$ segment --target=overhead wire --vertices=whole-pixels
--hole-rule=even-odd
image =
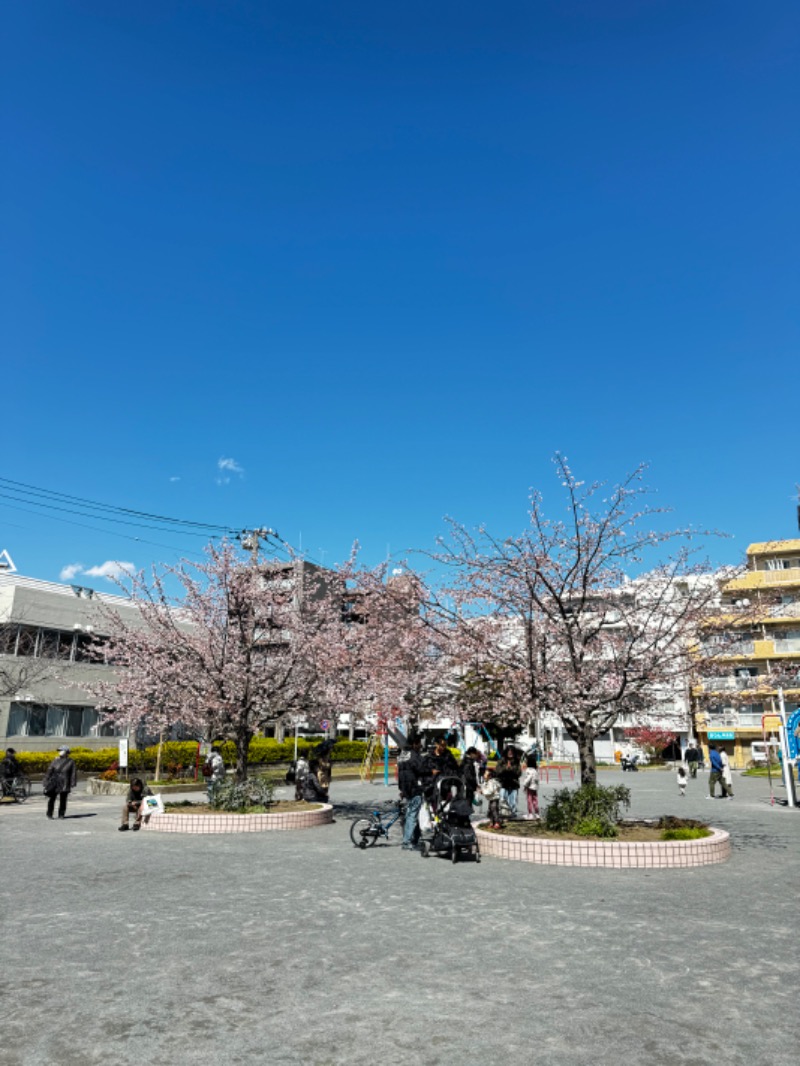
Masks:
[[[118,515],[127,515],[152,521],[174,525],[192,527],[207,531],[212,530],[229,534],[236,532],[233,528],[227,525],[175,518],[154,513],[99,502],[53,490],[43,488],[6,478],[0,477],[0,485],[11,486],[11,490],[21,494],[42,497],[46,500],[55,499]]]

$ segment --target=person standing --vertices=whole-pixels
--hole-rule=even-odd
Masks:
[[[501,790],[499,782],[493,770],[487,769],[482,786],[482,792],[487,801],[489,823],[491,828],[501,828],[500,817],[500,796]]]
[[[401,798],[406,804],[403,841],[402,846],[403,850],[412,850],[416,847],[419,836],[418,818],[422,802],[423,792],[424,762],[420,753],[421,739],[418,735],[412,735],[408,741],[408,746],[399,752],[397,757],[398,783]]]
[[[520,784],[520,769],[515,750],[510,747],[506,750],[505,760],[496,768],[496,775],[500,785],[501,793],[500,800],[507,805],[511,818],[516,817],[518,792]]]
[[[687,748],[685,754],[685,761],[688,767],[689,774],[693,779],[697,777],[698,765],[701,758],[700,753],[694,743],[690,743]]]
[[[727,792],[727,798],[732,799],[734,796],[732,786],[732,773],[728,754],[723,748],[720,752],[720,757],[722,764],[722,781]]]
[[[320,765],[318,760],[312,759],[309,763],[309,769],[303,780],[303,801],[311,803],[316,802],[327,803],[329,796],[328,790],[322,783],[319,775]]]
[[[532,760],[528,759],[526,768],[523,772],[520,781],[520,787],[524,790],[527,803],[527,811],[526,820],[539,819],[539,801],[538,797],[539,775],[538,770]]]
[[[728,798],[729,792],[723,776],[724,764],[716,745],[710,743],[709,748],[709,759],[711,771],[709,775],[709,790],[711,799],[715,798],[716,785],[719,781],[722,791],[722,798]]]
[[[226,773],[223,759],[219,751],[218,745],[214,744],[204,763],[203,772],[206,782],[208,797],[211,800],[212,789],[217,785],[224,781]]]
[[[686,768],[683,764],[679,764],[677,768],[677,781],[679,789],[679,796],[685,797],[686,793],[687,783],[688,780]]]
[[[47,815],[49,819],[53,819],[56,797],[59,801],[58,816],[59,820],[65,818],[68,798],[70,791],[77,785],[77,768],[75,763],[70,757],[70,748],[61,746],[58,750],[58,757],[50,763],[43,781],[43,791],[48,798]]]
[[[464,783],[467,802],[472,805],[479,786],[479,779],[478,774],[480,762],[480,754],[474,746],[466,749],[464,756],[459,767],[461,776]]]

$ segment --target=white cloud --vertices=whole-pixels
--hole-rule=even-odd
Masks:
[[[233,458],[220,458],[217,463],[218,469],[225,470],[240,474],[243,473],[243,469],[239,463]]]
[[[168,478],[171,483],[177,482],[181,480],[181,476],[172,476]]]
[[[235,459],[222,457],[217,461],[217,468],[221,473],[216,479],[216,483],[220,485],[230,484],[231,479],[230,474],[236,474],[241,478],[244,474],[244,469]]]
[[[131,563],[120,563],[110,559],[98,566],[90,566],[85,569],[78,563],[74,563],[69,566],[65,566],[61,573],[62,580],[69,581],[81,574],[86,578],[104,578],[108,581],[115,581],[135,572],[135,566]]]

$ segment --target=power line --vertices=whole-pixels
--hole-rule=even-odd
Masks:
[[[215,530],[219,533],[231,534],[237,531],[226,525],[193,521],[195,520],[178,519],[153,513],[107,504],[68,494],[63,493],[0,477],[0,484],[11,486],[12,490],[28,495],[43,497],[47,500],[56,500],[69,502],[97,510],[106,511],[119,515],[129,515],[136,518],[182,526],[188,526],[208,531]]]
[[[107,517],[102,514],[97,514],[48,502],[40,502],[35,499],[30,499],[24,495],[18,495],[0,491],[0,499],[9,499],[17,503],[24,503],[34,507],[42,508],[45,512],[56,511],[90,518],[97,521],[102,521],[131,527],[163,532],[178,533],[185,536],[191,536],[207,538],[211,536],[218,536],[222,534],[212,534],[208,531],[200,532],[193,529],[173,528],[163,525],[154,525],[117,517]],[[233,532],[229,530],[225,532]]]
[[[103,529],[54,515],[50,516],[52,521],[68,524],[93,531],[105,535],[128,540],[143,544],[161,547],[171,551],[178,550],[175,545],[167,545],[159,542],[155,542],[138,536],[122,533],[115,530]],[[5,503],[0,506],[33,515],[39,518],[43,517],[41,512],[31,511],[26,508]],[[202,553],[186,549],[182,549],[188,554],[202,557]],[[21,528],[31,528],[29,527],[17,527]]]

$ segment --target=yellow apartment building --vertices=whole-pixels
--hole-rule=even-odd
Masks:
[[[731,630],[732,643],[715,661],[719,668],[716,676],[707,676],[695,691],[697,711],[695,717],[696,730],[707,757],[709,741],[727,751],[733,767],[745,767],[751,759],[750,743],[762,739],[764,729],[768,736],[777,737],[778,687],[783,688],[787,718],[800,709],[800,539],[752,543],[747,550],[747,568],[745,573],[722,586],[721,595],[723,613],[737,623]]]

